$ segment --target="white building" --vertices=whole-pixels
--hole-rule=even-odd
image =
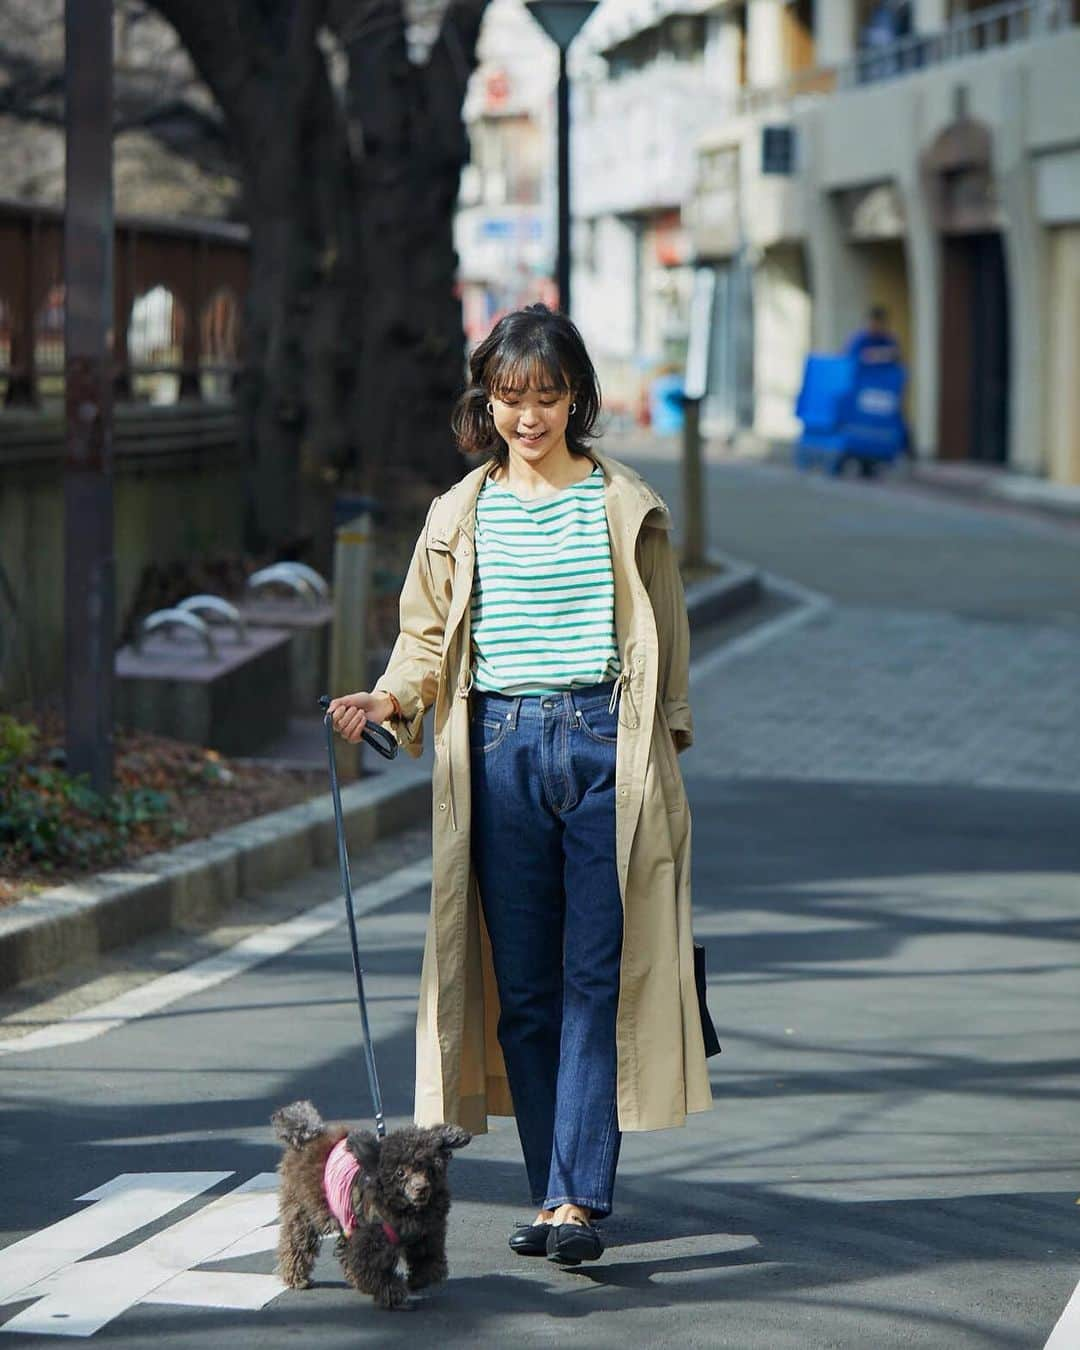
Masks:
[[[649,375],[682,357],[691,267],[706,264],[717,271],[711,391],[705,418],[712,430],[768,442],[797,434],[793,410],[807,350],[838,348],[873,302],[887,307],[911,368],[908,413],[920,455],[1002,463],[1067,482],[1080,482],[1080,324],[1080,4],[1072,0],[758,0],[605,0],[574,49],[577,90],[575,157],[575,312],[611,390],[630,403]]]
[[[555,152],[554,89],[557,73],[557,52],[521,4],[521,0],[491,0],[480,37],[479,62],[466,96],[465,113],[471,144],[471,161],[463,173],[455,231],[466,333],[471,345],[480,340],[502,312],[539,300],[554,303],[555,216],[554,157]]]

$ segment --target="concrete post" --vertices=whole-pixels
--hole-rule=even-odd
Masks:
[[[1033,473],[1047,472],[1046,424],[1043,379],[1046,364],[1045,341],[1047,250],[1046,231],[1039,218],[1034,173],[1026,139],[1025,109],[1031,106],[1026,86],[1028,72],[1015,68],[1002,77],[1002,104],[1005,115],[993,141],[993,168],[1007,222],[1004,235],[1009,298],[1010,390],[1009,467]]]
[[[913,19],[915,32],[920,35],[932,34],[942,31],[948,24],[948,0],[914,0],[913,11]]]
[[[855,52],[856,30],[856,17],[854,0],[829,0],[829,3],[814,5],[814,35],[816,59],[818,66],[828,67],[838,65],[851,59]]]
[[[334,612],[330,658],[331,698],[367,689],[367,623],[373,566],[373,524],[371,515],[364,512],[336,530],[333,573],[334,587]],[[359,747],[351,746],[339,737],[334,740],[339,773],[356,774],[359,770]]]
[[[784,0],[750,0],[747,12],[747,84],[753,88],[765,89],[781,84],[788,74],[784,39]]]

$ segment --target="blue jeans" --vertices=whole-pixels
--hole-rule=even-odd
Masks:
[[[508,696],[474,690],[471,696],[472,856],[491,945],[501,1010],[498,1027],[533,1203],[549,1208],[572,1202],[602,1217],[610,1213],[620,1142],[616,1108],[616,1025],[622,933],[622,908],[615,849],[615,764],[617,711],[608,711],[614,683],[544,696]]]

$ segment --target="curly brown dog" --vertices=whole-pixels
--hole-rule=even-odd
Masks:
[[[277,1136],[287,1147],[280,1163],[278,1273],[286,1286],[307,1288],[322,1235],[337,1232],[336,1253],[348,1282],[359,1291],[373,1295],[376,1305],[390,1309],[405,1306],[408,1294],[446,1279],[448,1271],[445,1246],[450,1197],[446,1173],[452,1150],[466,1145],[472,1136],[457,1125],[399,1129],[380,1140],[374,1134],[342,1124],[325,1124],[310,1101],[298,1101],[275,1112],[271,1118]],[[407,1267],[407,1280],[397,1272],[402,1259]]]

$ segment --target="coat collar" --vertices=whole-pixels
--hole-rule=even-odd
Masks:
[[[655,528],[671,529],[671,517],[667,505],[636,471],[617,460],[590,448],[587,455],[600,467],[605,479],[605,502],[610,528],[614,530],[646,523]],[[452,547],[458,534],[472,540],[474,534],[476,503],[484,482],[495,467],[490,459],[471,471],[448,491],[435,500],[428,527],[428,540]]]

